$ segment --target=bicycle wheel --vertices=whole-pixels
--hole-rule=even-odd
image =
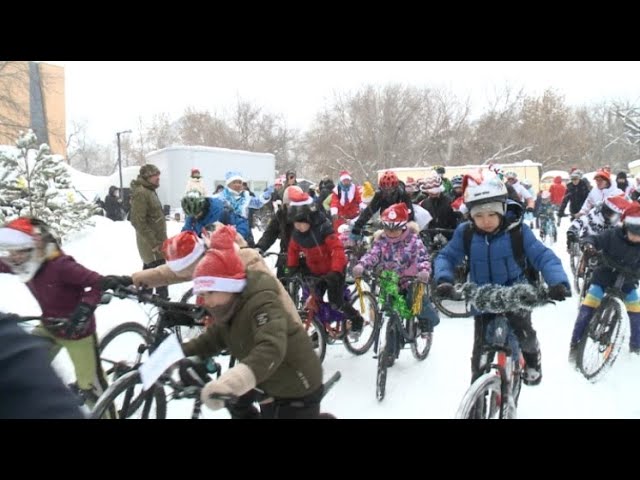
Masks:
[[[382,401],[384,399],[386,390],[386,380],[387,376],[388,362],[386,350],[386,346],[379,350],[378,355],[376,382],[376,397],[378,401]]]
[[[455,419],[493,419],[501,417],[502,403],[502,381],[495,371],[490,371],[479,377],[466,391],[455,415]]]
[[[108,331],[99,342],[98,349],[100,356],[102,368],[105,373],[106,380],[110,384],[132,368],[135,364],[140,363],[148,345],[151,341],[151,334],[145,326],[136,322],[127,322],[119,325]]]
[[[345,348],[350,352],[356,355],[361,355],[369,351],[372,345],[380,327],[380,314],[375,297],[369,292],[363,292],[363,296],[364,310],[362,310],[359,296],[357,292],[353,292],[351,304],[361,315],[364,320],[361,336],[355,341],[350,339],[349,335],[345,335],[344,340]]]
[[[414,317],[410,324],[410,329],[411,337],[414,338],[410,345],[413,356],[418,360],[422,361],[426,359],[429,355],[433,339],[433,332],[427,332],[424,336],[421,334],[417,334],[418,326],[418,319]]]
[[[625,307],[621,300],[611,297],[605,297],[590,321],[578,345],[577,360],[578,368],[585,378],[593,382],[601,378],[611,367],[617,358],[625,341],[629,322]]]
[[[175,332],[178,339],[181,343],[187,341],[196,337],[203,333],[206,328],[204,325],[191,326],[182,326],[178,325],[173,328]],[[185,292],[181,298],[179,302],[195,304],[196,302],[197,295],[193,293],[193,288],[191,288]]]
[[[163,420],[166,416],[166,398],[163,386],[154,385],[147,391],[142,391],[142,381],[138,371],[134,370],[123,375],[108,388],[98,400],[90,415],[90,419],[101,419],[108,415],[108,411],[116,411],[119,419],[141,418],[145,419],[154,418]]]
[[[463,300],[459,301],[460,300],[445,299],[435,294],[436,288],[434,279],[430,285],[431,299],[436,308],[443,314],[451,318],[463,318],[471,316],[471,308],[469,303]]]
[[[323,362],[326,353],[327,339],[326,331],[323,325],[315,318],[308,319],[308,313],[305,309],[298,312],[302,320],[303,326],[305,329],[312,342],[314,350],[318,356],[321,362]]]
[[[300,280],[295,277],[289,281],[287,285],[287,291],[292,299],[294,304],[298,310],[302,310],[304,308],[303,287]]]

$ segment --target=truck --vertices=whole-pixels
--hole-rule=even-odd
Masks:
[[[185,194],[186,186],[190,176],[192,168],[198,168],[208,196],[212,195],[218,185],[225,185],[225,173],[229,171],[235,171],[241,174],[247,183],[249,188],[257,195],[261,193],[269,186],[273,184],[276,176],[275,163],[275,156],[270,153],[260,153],[222,148],[202,146],[172,146],[151,152],[146,155],[146,162],[157,166],[161,172],[160,185],[157,192],[163,206],[173,212],[181,210],[181,200]]]

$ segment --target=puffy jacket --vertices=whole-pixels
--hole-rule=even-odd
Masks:
[[[205,229],[216,222],[219,222],[226,225],[231,225],[235,227],[237,232],[246,240],[249,233],[249,225],[248,220],[233,212],[230,207],[225,207],[225,204],[220,198],[208,198],[209,206],[205,215],[199,219],[191,216],[187,216],[182,231],[192,231],[200,237],[203,227]]]
[[[558,206],[562,203],[567,187],[563,184],[560,176],[556,176],[553,181],[553,184],[549,188],[551,203]]]
[[[148,264],[163,259],[161,248],[163,243],[167,238],[167,230],[165,217],[162,205],[156,193],[157,186],[147,180],[139,176],[131,182],[131,200],[130,221],[136,231],[136,237],[138,249],[144,264]]]
[[[288,249],[287,267],[299,267],[299,257],[302,252],[306,259],[306,264],[311,273],[315,275],[322,275],[332,272],[344,273],[347,263],[342,242],[334,232],[330,223],[321,212],[315,212],[313,215],[311,228],[303,234],[294,228],[289,244]]]
[[[470,280],[478,285],[493,284],[509,286],[518,283],[526,282],[525,274],[515,259],[509,228],[522,228],[524,252],[529,263],[541,273],[547,285],[563,284],[570,292],[570,286],[568,278],[559,259],[552,250],[548,248],[536,238],[530,228],[525,224],[514,223],[503,227],[493,234],[485,234],[474,229],[470,247]],[[463,234],[469,222],[465,222],[458,226],[455,231],[452,239],[441,251],[435,261],[435,278],[437,283],[445,282],[454,283],[454,268],[462,262],[465,256]]]
[[[630,242],[627,238],[623,227],[616,227],[602,231],[599,235],[587,236],[583,242],[593,244],[597,250],[601,250],[604,254],[616,263],[632,270],[636,271],[640,270],[640,244]],[[613,285],[617,275],[611,268],[605,266],[601,266],[594,271],[593,283],[601,286],[605,288]],[[625,283],[622,288],[625,294],[638,287],[638,281]]]

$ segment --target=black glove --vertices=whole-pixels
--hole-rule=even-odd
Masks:
[[[450,283],[444,282],[439,284],[436,288],[436,294],[441,297],[444,298],[450,298],[454,296],[455,290],[454,286]]]
[[[208,369],[206,363],[197,357],[189,357],[182,359],[179,363],[179,375],[182,382],[185,386],[202,386],[209,382],[211,379],[208,375]]]
[[[590,257],[596,255],[597,251],[594,245],[590,243],[587,242],[582,245],[582,250],[584,254],[586,257]]]
[[[560,284],[549,286],[548,293],[549,298],[555,300],[559,301],[563,301],[571,295],[571,294],[564,285]]]
[[[102,291],[111,290],[115,290],[119,287],[127,287],[133,284],[132,278],[129,276],[106,275],[102,279]]]
[[[70,336],[80,335],[84,333],[95,309],[95,306],[82,302],[76,308],[69,318],[67,323],[65,325],[65,335]]]

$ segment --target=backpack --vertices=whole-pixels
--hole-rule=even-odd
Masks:
[[[524,249],[524,243],[521,224],[509,231],[511,238],[511,242],[514,253],[514,257],[517,263],[523,271],[526,279],[531,284],[537,287],[541,282],[540,273],[528,261]],[[466,274],[468,275],[470,267],[470,251],[471,243],[474,231],[473,225],[469,222],[463,233],[464,252],[467,259],[467,270]]]

